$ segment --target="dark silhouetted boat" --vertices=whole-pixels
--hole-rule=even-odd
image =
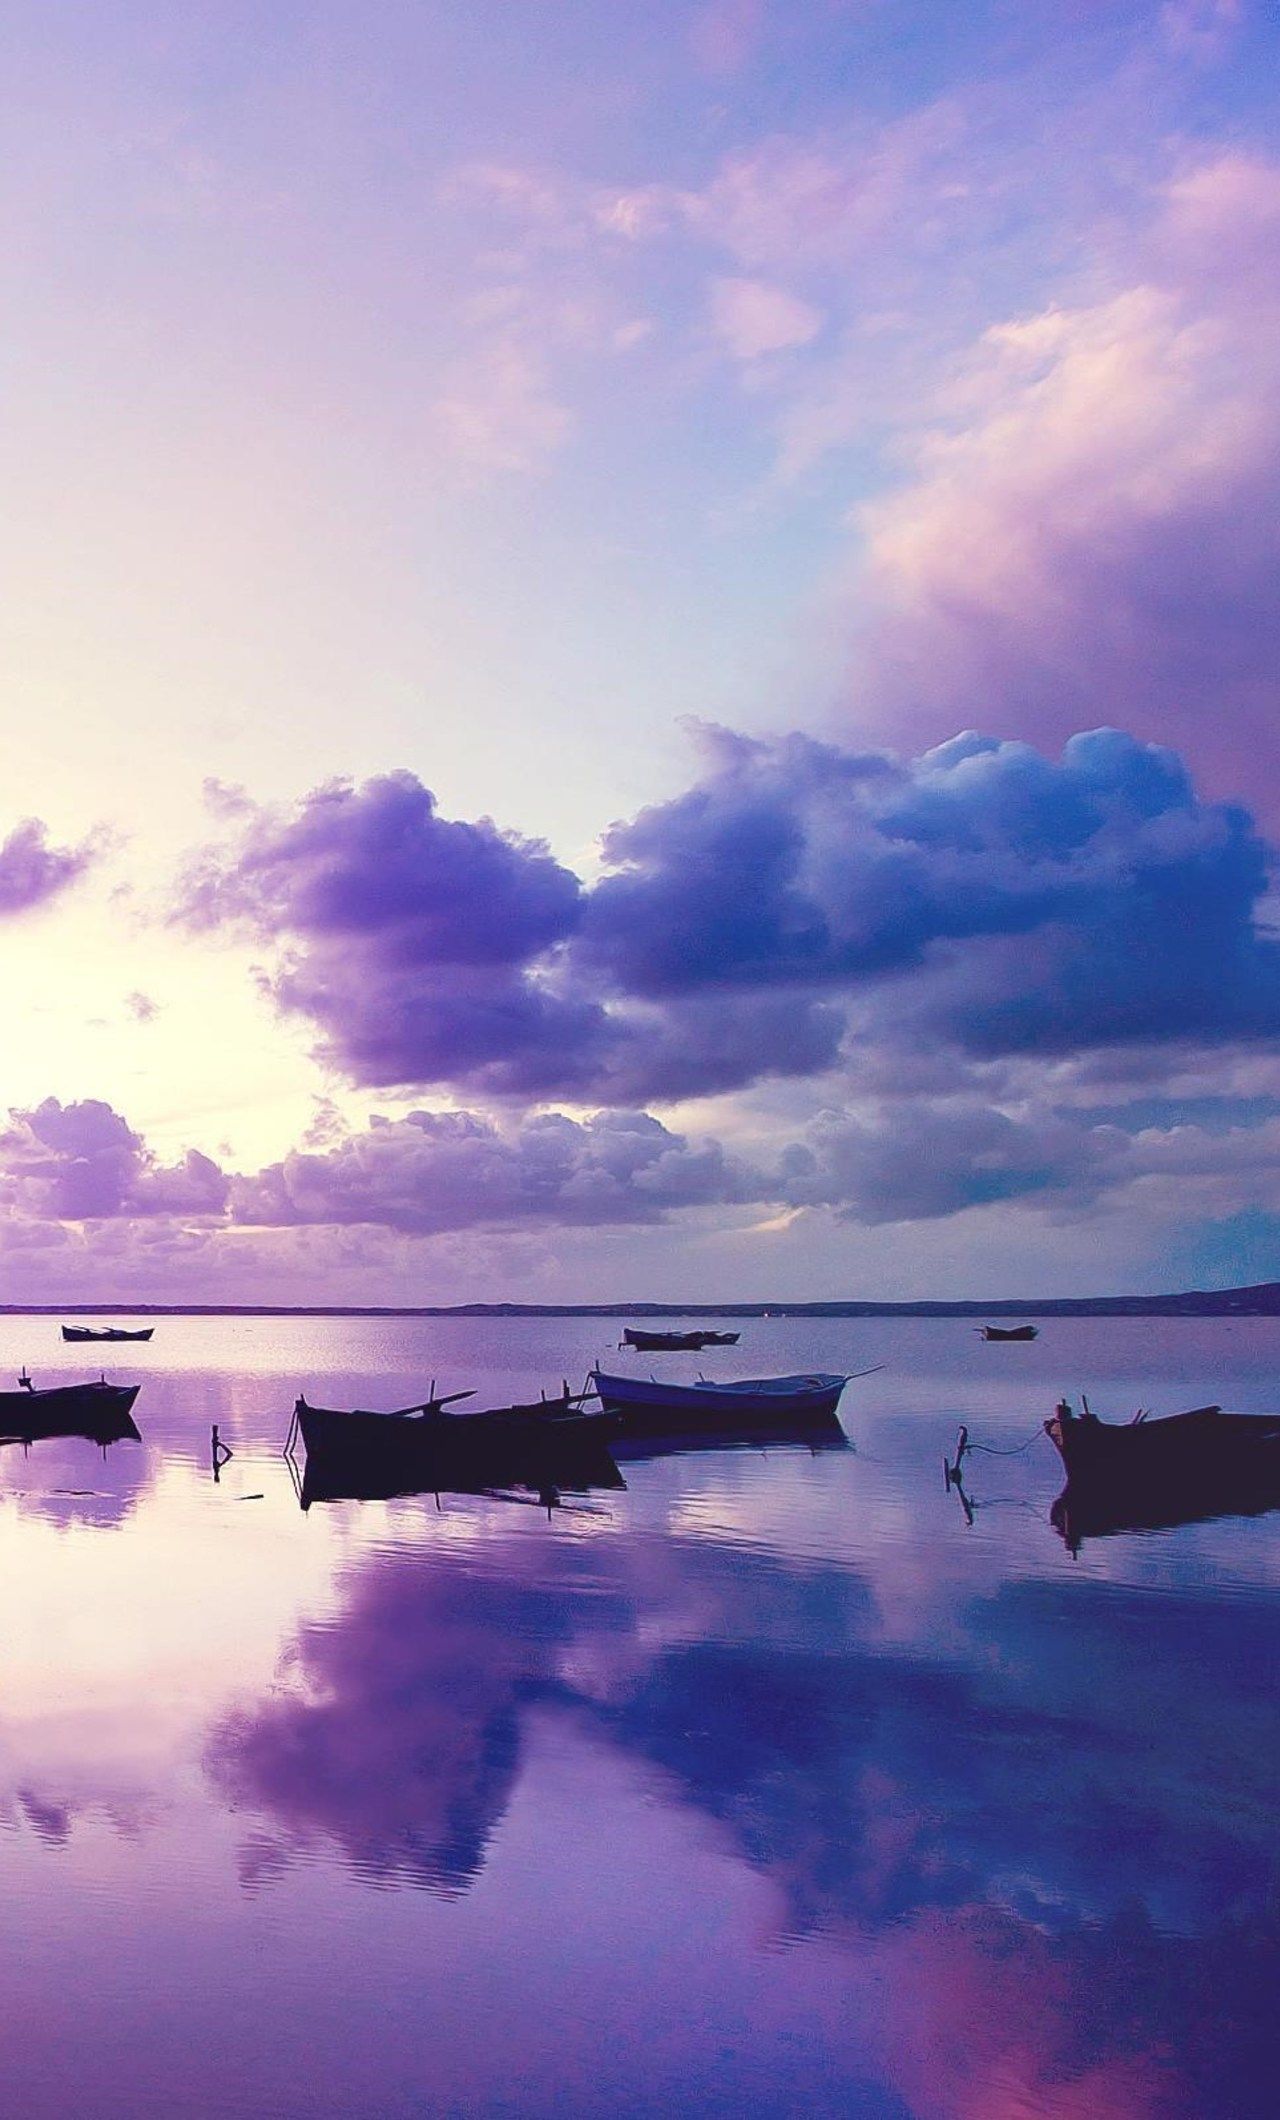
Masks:
[[[63,1325],[61,1330],[63,1341],[77,1343],[94,1342],[150,1341],[155,1327],[130,1329],[111,1326],[99,1328]]]
[[[36,1390],[24,1374],[18,1390],[0,1392],[0,1443],[27,1443],[57,1437],[81,1437],[104,1445],[123,1440],[142,1440],[130,1414],[140,1385],[118,1386],[102,1380]]]
[[[700,1352],[708,1346],[737,1344],[739,1333],[698,1329],[686,1331],[647,1331],[640,1329],[624,1328],[622,1344],[637,1351],[671,1351]]]
[[[1032,1324],[1028,1324],[1005,1328],[990,1325],[974,1328],[986,1342],[1009,1342],[1032,1341],[1038,1337],[1038,1327]]]
[[[285,1450],[300,1433],[307,1455],[302,1501],[343,1498],[372,1499],[417,1492],[476,1492],[522,1487],[539,1492],[619,1487],[624,1484],[608,1448],[611,1423],[600,1411],[583,1411],[583,1396],[566,1388],[559,1397],[467,1413],[449,1411],[450,1405],[472,1393],[454,1394],[394,1413],[316,1407],[299,1397]]]
[[[1154,1495],[1161,1484],[1209,1492],[1216,1483],[1238,1489],[1280,1480],[1280,1416],[1224,1413],[1216,1404],[1151,1420],[1141,1411],[1128,1423],[1105,1422],[1090,1412],[1086,1400],[1079,1414],[1064,1399],[1044,1426],[1062,1459],[1070,1483],[1080,1489],[1106,1490],[1117,1503]]]
[[[604,1409],[620,1423],[623,1434],[679,1433],[686,1436],[710,1430],[773,1426],[793,1431],[806,1425],[820,1426],[832,1421],[848,1376],[819,1373],[715,1383],[702,1379],[690,1385],[612,1375],[596,1369],[590,1378]]]

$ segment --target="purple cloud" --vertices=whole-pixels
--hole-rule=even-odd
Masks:
[[[208,857],[187,885],[187,917],[204,926],[239,917],[280,948],[269,986],[279,1006],[317,1024],[323,1057],[358,1082],[387,1086],[450,1083],[488,1094],[625,1104],[706,1095],[776,1076],[813,1077],[836,1064],[844,1034],[909,1050],[942,1042],[977,1053],[1070,1052],[1136,1041],[1261,1039],[1280,1029],[1280,948],[1259,924],[1271,857],[1243,810],[1201,802],[1177,756],[1112,730],[1074,737],[1057,761],[1021,745],[966,735],[910,763],[793,737],[771,745],[715,731],[701,781],[604,835],[605,875],[589,890],[536,843],[439,817],[430,793],[410,775],[319,791],[289,821],[261,815],[227,856]]]
[[[1071,1051],[1141,1039],[1262,1037],[1280,1028],[1280,948],[1258,923],[1271,858],[1244,811],[1200,802],[1178,758],[1110,729],[1073,738],[1057,762],[1021,745],[966,735],[908,765],[792,737],[776,747],[718,735],[709,775],[690,792],[609,833],[604,850],[616,869],[589,896],[574,954],[614,990],[669,997],[687,992],[822,991],[860,1004],[859,1034],[912,1045],[944,1038],[978,1052]]]
[[[92,836],[75,847],[50,846],[46,824],[30,817],[17,824],[0,846],[0,915],[17,915],[48,903],[80,878],[98,855],[99,841]]]
[[[182,917],[197,929],[237,922],[282,947],[268,984],[279,1008],[309,1018],[321,1032],[320,1056],[359,1082],[382,1087],[457,1082],[491,1095],[633,1102],[713,1093],[771,1073],[811,1073],[835,1060],[842,1025],[821,1003],[780,1004],[773,998],[694,996],[678,1011],[604,992],[592,967],[577,968],[572,942],[587,898],[582,883],[539,843],[501,832],[486,819],[474,824],[440,818],[431,792],[403,772],[354,788],[345,784],[318,790],[290,820],[259,812],[230,856],[203,856],[183,880]]]
[[[33,1109],[11,1111],[8,1125],[0,1133],[0,1198],[14,1212],[31,1219],[76,1221],[123,1217],[220,1215],[227,1201],[227,1180],[214,1161],[193,1149],[175,1165],[163,1166],[143,1140],[109,1104],[93,1098],[65,1104],[52,1096]]]
[[[505,1132],[475,1113],[418,1111],[401,1120],[375,1119],[367,1130],[324,1150],[296,1152],[252,1177],[236,1179],[230,1192],[233,1217],[250,1225],[376,1223],[418,1235],[482,1224],[498,1228],[538,1223],[608,1226],[661,1220],[671,1209],[759,1198],[761,1179],[711,1141],[695,1146],[644,1112],[606,1112],[580,1123],[559,1113],[534,1117]]]

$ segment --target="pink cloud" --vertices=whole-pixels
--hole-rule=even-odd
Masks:
[[[743,363],[810,344],[822,328],[822,315],[813,306],[776,285],[754,279],[725,276],[712,284],[710,306],[712,329],[732,358]]]
[[[1050,309],[989,329],[916,445],[913,477],[896,493],[862,511],[867,548],[857,587],[860,612],[848,702],[858,727],[914,746],[975,722],[1051,744],[1102,718],[1183,749],[1213,791],[1278,796],[1266,786],[1280,696],[1280,297],[1280,168],[1234,155],[1190,172],[1168,190],[1137,276],[1092,300]]]

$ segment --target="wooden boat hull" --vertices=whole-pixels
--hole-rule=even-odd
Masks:
[[[155,1327],[135,1329],[114,1328],[87,1328],[64,1325],[60,1328],[63,1341],[77,1343],[110,1343],[151,1341]]]
[[[614,1416],[624,1434],[697,1433],[722,1429],[822,1427],[834,1420],[846,1377],[820,1374],[716,1384],[677,1385],[595,1371],[591,1377],[606,1413]]]
[[[565,1410],[562,1402],[465,1414],[432,1411],[403,1417],[371,1412],[317,1408],[299,1401],[296,1417],[307,1455],[303,1499],[388,1498],[397,1494],[446,1491],[473,1492],[509,1487],[585,1491],[592,1488],[620,1488],[624,1483],[609,1450],[609,1423],[602,1414]]]
[[[130,1412],[141,1386],[119,1386],[96,1381],[86,1384],[32,1391],[0,1391],[0,1443],[37,1441],[59,1437],[81,1437],[106,1445],[119,1440],[142,1440]]]
[[[1045,1425],[1071,1481],[1141,1495],[1155,1482],[1192,1483],[1267,1481],[1280,1476],[1280,1417],[1225,1413],[1215,1406],[1148,1421],[1116,1424],[1059,1410]]]

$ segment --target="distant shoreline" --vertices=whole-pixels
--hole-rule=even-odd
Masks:
[[[631,1300],[614,1304],[525,1304],[502,1302],[415,1306],[297,1305],[207,1305],[137,1303],[0,1304],[0,1316],[101,1317],[176,1317],[495,1318],[753,1318],[845,1319],[887,1317],[923,1318],[1280,1317],[1280,1281],[1241,1288],[1156,1295],[1073,1298],[891,1302],[855,1301],[670,1304]]]

